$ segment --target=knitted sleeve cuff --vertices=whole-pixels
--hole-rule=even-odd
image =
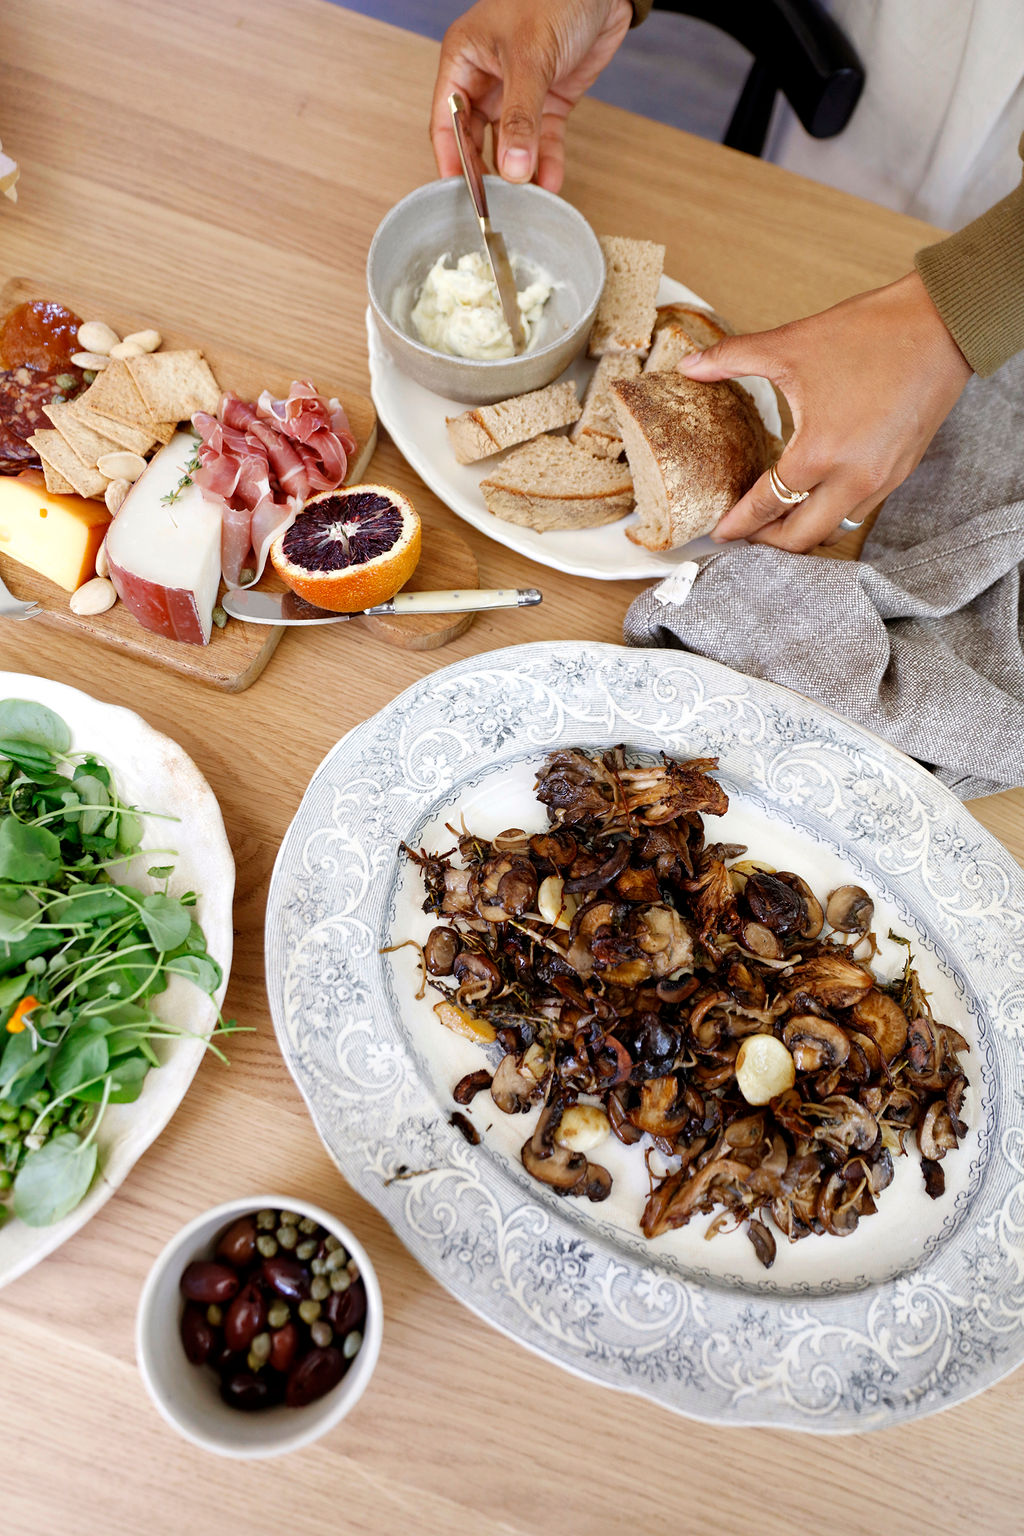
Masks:
[[[956,234],[915,254],[915,265],[940,315],[974,372],[983,377],[990,375],[1024,347],[1024,182],[1012,193]]]

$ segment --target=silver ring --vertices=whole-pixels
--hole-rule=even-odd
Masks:
[[[839,529],[845,531],[852,531],[860,529],[863,526],[861,522],[854,521],[844,517],[838,525]]]
[[[795,491],[786,486],[777,473],[777,469],[774,464],[769,470],[769,482],[774,495],[783,505],[791,507],[801,504],[809,497],[811,491]]]

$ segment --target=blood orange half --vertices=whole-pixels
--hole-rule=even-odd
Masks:
[[[406,496],[385,485],[357,485],[323,493],[309,500],[292,525],[272,546],[270,560],[285,583],[307,601],[337,612],[356,612],[391,599],[412,575],[421,551],[421,519]]]

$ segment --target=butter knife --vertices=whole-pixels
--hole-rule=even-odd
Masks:
[[[232,617],[251,623],[266,625],[302,625],[335,623],[366,615],[418,615],[438,613],[476,612],[492,609],[537,605],[542,602],[542,593],[536,589],[460,590],[400,593],[387,602],[356,613],[339,613],[313,605],[291,591],[277,592],[241,589],[226,592],[221,599],[222,608]]]
[[[504,317],[511,333],[515,354],[521,352],[525,344],[525,335],[518,303],[514,278],[503,235],[492,228],[488,208],[482,164],[470,131],[466,102],[456,91],[447,98],[463,171],[479,224],[487,257],[497,289]]]

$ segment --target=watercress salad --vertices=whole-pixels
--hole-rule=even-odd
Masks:
[[[107,1105],[135,1101],[151,1068],[161,1065],[154,1043],[191,1034],[160,1019],[150,1003],[173,976],[182,976],[212,998],[222,980],[221,968],[208,953],[203,931],[192,915],[195,892],[172,898],[166,888],[174,863],[151,864],[146,873],[164,888],[146,892],[117,878],[140,853],[144,814],[121,801],[110,770],[97,755],[71,752],[71,731],[58,714],[38,703],[8,698],[0,703],[0,1225],[12,1211],[28,1224],[41,1227],[62,1219],[81,1202],[94,1177],[98,1162],[97,1132]],[[174,855],[174,849],[148,849],[145,857]],[[234,1029],[218,1016],[218,1035]]]

